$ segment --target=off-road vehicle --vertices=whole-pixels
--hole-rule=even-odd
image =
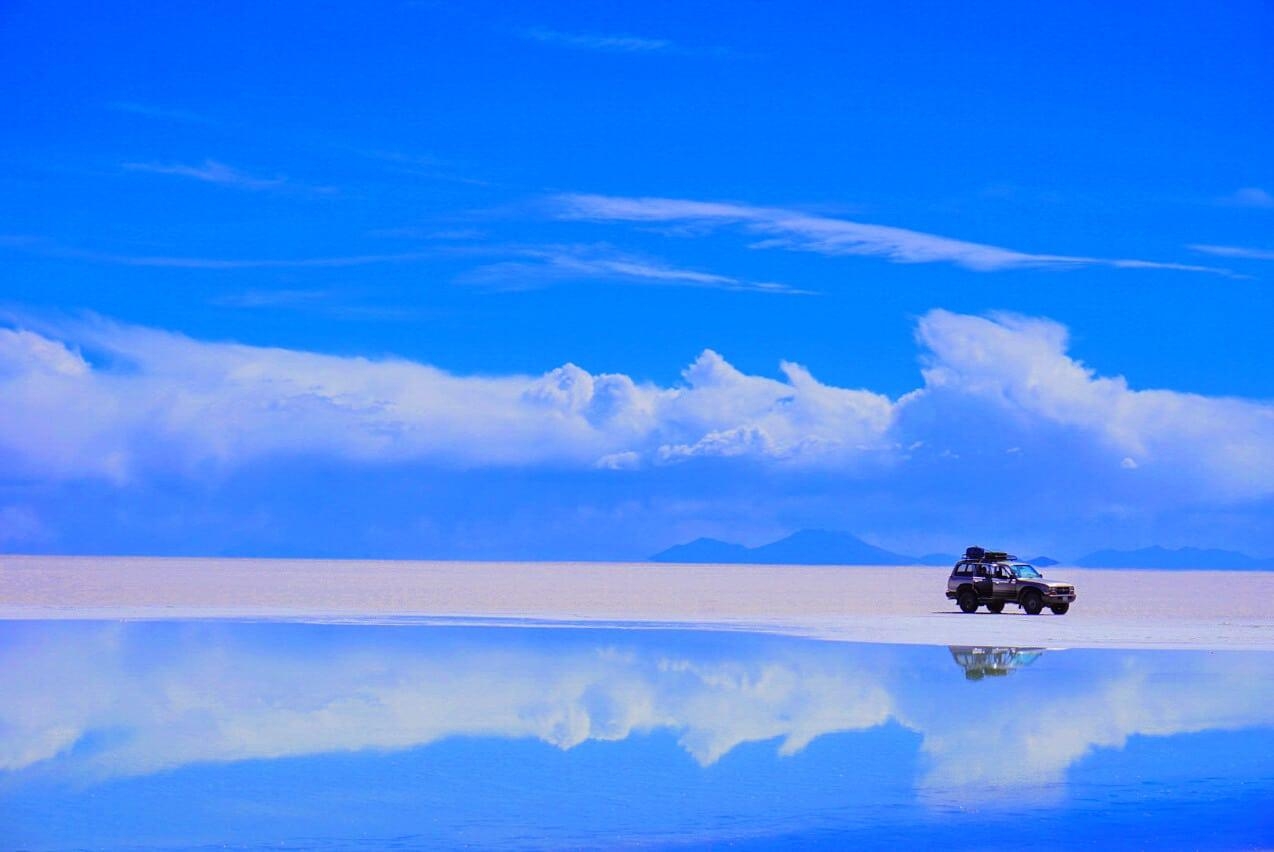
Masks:
[[[983,604],[991,613],[1000,613],[1008,602],[1017,605],[1028,615],[1038,615],[1046,605],[1054,614],[1064,615],[1076,597],[1074,585],[1047,581],[1035,567],[1006,552],[988,551],[978,547],[970,547],[963,558],[956,563],[948,580],[946,597],[957,602],[962,612],[973,613]]]
[[[1046,649],[1039,647],[948,646],[954,660],[964,671],[966,679],[974,681],[990,677],[1004,677],[1020,668],[1030,665],[1044,653]]]

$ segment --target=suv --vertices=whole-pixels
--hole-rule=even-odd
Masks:
[[[983,604],[991,613],[1000,613],[1007,603],[1014,603],[1029,615],[1039,614],[1046,605],[1054,614],[1064,615],[1076,597],[1074,585],[1043,580],[1043,575],[1032,565],[1017,561],[1016,557],[1004,552],[986,551],[978,547],[970,547],[963,558],[956,563],[948,580],[946,598],[956,601],[963,612],[974,613]]]
[[[948,646],[954,660],[964,670],[966,679],[973,681],[980,680],[986,677],[1003,677],[1018,669],[1031,664],[1045,652],[1046,648],[1034,647]]]

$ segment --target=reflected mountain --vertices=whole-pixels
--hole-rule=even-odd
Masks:
[[[1035,662],[1045,652],[1045,648],[989,647],[967,646],[948,646],[954,660],[964,671],[966,680],[980,680],[986,677],[1003,677],[1017,669]]]

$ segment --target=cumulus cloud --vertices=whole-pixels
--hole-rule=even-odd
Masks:
[[[1221,660],[1188,654],[1168,663],[1143,655],[1122,661],[1112,672],[1089,672],[1083,684],[1063,679],[1064,688],[1000,691],[983,694],[975,714],[952,714],[948,708],[914,701],[901,710],[902,724],[926,733],[922,748],[931,761],[919,784],[922,798],[935,803],[975,796],[982,807],[993,806],[997,800],[1011,807],[1030,797],[1049,798],[1063,793],[1067,771],[1085,756],[1101,749],[1121,750],[1132,737],[1160,737],[1214,730],[1234,730],[1267,724],[1271,714],[1266,698],[1249,684],[1254,673],[1243,659]],[[972,748],[971,743],[995,743],[995,749]]]
[[[1073,452],[1066,465],[1083,460],[1104,483],[1101,466],[1133,468],[1153,479],[1154,487],[1176,486],[1204,499],[1250,499],[1270,495],[1274,467],[1274,406],[1260,402],[1159,390],[1134,390],[1123,377],[1103,377],[1066,354],[1067,329],[1050,321],[1009,315],[981,318],[933,310],[921,320],[917,334],[928,353],[924,389],[899,402],[900,432],[931,439],[933,421],[953,423],[946,436],[963,444],[982,442],[978,430],[990,432],[1009,445],[1031,446],[1035,452]]]
[[[829,255],[877,256],[898,263],[950,263],[980,272],[1019,268],[1100,266],[1230,274],[1225,270],[1197,265],[1143,260],[1030,253],[896,227],[871,224],[789,210],[732,203],[648,197],[620,197],[586,194],[566,194],[555,198],[559,215],[566,219],[608,222],[664,223],[700,227],[735,226],[761,238],[752,244],[754,248],[775,248]]]
[[[137,642],[144,629],[82,625],[31,641],[9,642],[0,651],[0,682],[15,686],[0,693],[0,771],[16,771],[62,755],[86,734],[103,729],[128,731],[98,749],[68,757],[78,775],[92,777],[147,774],[196,763],[286,757],[373,748],[402,750],[457,736],[533,738],[566,750],[588,741],[614,741],[660,729],[674,731],[686,752],[700,765],[712,765],[741,744],[780,739],[780,753],[791,755],[825,733],[875,727],[890,718],[890,697],[879,682],[836,654],[776,649],[755,658],[726,658],[630,645],[570,643],[547,649],[458,637],[437,645],[388,641],[374,647],[339,640],[322,653],[297,642],[278,647],[216,631],[168,629],[160,656],[148,654]]]
[[[988,791],[1011,793],[1015,802],[1059,788],[1075,762],[1098,749],[1121,749],[1129,738],[1269,726],[1274,716],[1268,697],[1268,668],[1249,655],[1108,653],[1050,671],[1047,683],[1016,675],[969,691],[942,649],[897,650],[767,638],[710,646],[661,637],[597,639],[577,631],[512,638],[513,632],[401,636],[402,627],[366,636],[360,631],[328,632],[312,643],[314,627],[230,628],[214,625],[65,623],[11,627],[0,652],[0,730],[0,771],[17,772],[43,764],[44,774],[86,781],[151,774],[198,763],[283,758],[368,749],[408,749],[455,737],[534,738],[565,751],[586,742],[613,742],[656,731],[671,732],[691,760],[710,766],[746,743],[772,742],[780,757],[797,754],[820,737],[896,723],[919,734],[924,763],[917,790],[924,801],[938,806],[975,797],[986,808]],[[952,713],[949,700],[957,691],[969,712]],[[1049,666],[1051,653],[1033,666]]]
[[[455,469],[482,467],[617,471],[689,464],[705,458],[876,481],[904,490],[941,472],[1028,471],[1043,482],[1058,474],[1080,479],[1083,493],[1102,494],[1113,485],[1155,503],[1200,504],[1268,498],[1274,491],[1274,407],[1263,402],[1130,387],[1123,377],[1102,377],[1067,353],[1067,329],[1047,320],[1007,315],[976,317],[935,310],[920,319],[916,333],[925,361],[922,386],[896,400],[870,390],[838,387],[821,382],[804,366],[784,361],[778,378],[745,374],[713,350],[706,350],[666,387],[567,364],[539,376],[458,376],[430,366],[394,358],[377,360],[196,340],[177,334],[98,321],[0,331],[0,392],[9,408],[0,424],[0,457],[11,476],[52,480],[101,478],[123,483],[152,473],[196,475],[274,459],[314,458],[367,464],[424,463]]]

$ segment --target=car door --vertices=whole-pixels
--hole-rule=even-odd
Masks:
[[[992,596],[995,600],[1012,601],[1017,598],[1017,582],[1012,573],[1007,567],[1000,565],[995,565],[992,571]]]
[[[974,570],[973,586],[979,597],[983,599],[987,599],[991,597],[993,593],[993,582],[990,576],[989,566],[978,562]]]

